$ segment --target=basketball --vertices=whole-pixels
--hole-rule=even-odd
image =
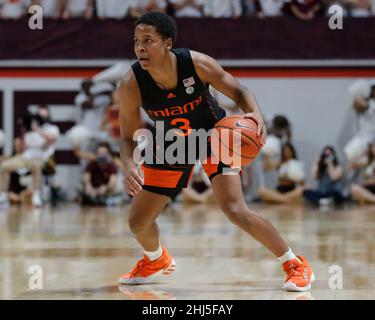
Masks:
[[[254,120],[246,118],[241,115],[232,115],[224,118],[217,122],[211,136],[211,144],[214,155],[222,162],[228,165],[236,166],[237,167],[249,164],[257,157],[261,149],[261,136],[257,136],[257,124]]]

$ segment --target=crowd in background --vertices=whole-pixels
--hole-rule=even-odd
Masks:
[[[337,150],[332,146],[324,146],[315,159],[312,168],[306,168],[303,159],[298,158],[298,151],[294,144],[293,127],[286,115],[280,114],[267,119],[268,139],[260,154],[253,163],[243,169],[242,181],[246,201],[257,201],[272,204],[306,204],[316,206],[342,205],[346,203],[364,203],[375,204],[375,81],[359,80],[350,85],[349,91],[353,98],[352,109],[357,115],[356,131],[343,150]],[[76,200],[85,205],[119,205],[131,200],[124,190],[124,168],[119,155],[120,128],[119,123],[119,98],[114,79],[120,75],[123,68],[119,65],[105,70],[91,79],[84,80],[74,102],[80,112],[76,125],[65,134],[81,164],[82,175],[77,190]],[[14,155],[0,160],[0,207],[7,207],[10,203],[21,203],[28,201],[35,206],[41,206],[45,201],[58,199],[58,191],[55,185],[46,181],[57,172],[53,157],[60,132],[50,119],[48,106],[41,105],[29,110],[19,120],[19,133],[14,142]],[[189,187],[173,198],[172,202],[204,203],[214,201],[210,182],[201,165],[197,162]],[[241,112],[237,106],[219,100],[220,105],[227,110],[228,115]],[[50,199],[42,199],[40,192],[46,183],[50,185]],[[144,128],[152,128],[152,122],[143,111],[142,117]],[[266,177],[271,174],[276,178],[272,181]],[[305,182],[312,179],[313,184],[309,185]],[[220,99],[214,90],[213,95]],[[340,160],[339,154],[344,155]],[[308,173],[311,179],[307,179]]]
[[[40,5],[43,9],[43,16],[47,18],[59,19],[80,18],[90,19],[94,18],[103,19],[112,18],[116,19],[131,18],[138,18],[144,13],[151,11],[160,11],[165,12],[176,18],[200,18],[205,17],[210,18],[273,17],[282,15],[295,17],[302,20],[310,20],[320,16],[329,15],[328,8],[334,4],[342,6],[344,16],[359,17],[369,17],[375,15],[375,0],[0,0],[0,18],[7,19],[17,19],[27,15],[29,7],[33,5]]]

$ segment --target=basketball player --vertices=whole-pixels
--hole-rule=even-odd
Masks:
[[[176,40],[177,32],[175,22],[167,14],[151,12],[143,15],[136,23],[134,38],[136,55],[138,60],[125,75],[120,86],[120,120],[122,138],[121,149],[121,156],[125,166],[125,184],[127,192],[133,196],[131,205],[129,223],[131,231],[144,250],[144,256],[130,272],[120,277],[119,284],[135,284],[146,283],[157,276],[169,274],[175,270],[175,262],[166,249],[159,243],[159,231],[156,220],[160,212],[172,197],[188,184],[189,179],[194,165],[176,166],[167,164],[145,163],[139,168],[133,159],[133,152],[136,146],[132,136],[141,127],[140,114],[140,107],[144,108],[153,121],[163,121],[166,129],[179,129],[187,135],[190,129],[212,129],[216,122],[225,117],[225,111],[219,107],[208,91],[209,84],[240,105],[246,116],[258,122],[258,134],[264,144],[266,137],[266,129],[260,110],[253,95],[243,87],[212,58],[204,54],[186,49],[172,49]],[[305,291],[310,289],[314,276],[307,260],[301,256],[296,256],[281,237],[270,221],[258,215],[247,207],[243,197],[239,174],[222,174],[229,167],[222,163],[214,164],[209,158],[203,166],[211,181],[214,194],[221,209],[231,221],[261,243],[277,257],[287,274],[284,289],[292,291]],[[196,108],[181,108],[186,104],[191,105],[192,101]]]

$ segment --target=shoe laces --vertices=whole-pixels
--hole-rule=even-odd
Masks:
[[[131,272],[131,274],[135,275],[136,274],[140,271],[146,266],[147,262],[144,257],[143,259],[139,260],[134,268]]]
[[[302,263],[301,265],[293,267],[289,269],[287,275],[288,273],[287,280],[288,280],[293,277],[304,277],[305,271],[305,267]]]

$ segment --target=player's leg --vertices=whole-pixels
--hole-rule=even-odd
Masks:
[[[288,246],[268,219],[264,218],[248,208],[243,197],[239,174],[231,175],[219,174],[212,179],[212,187],[217,201],[220,207],[227,216],[231,222],[235,224],[248,233],[255,239],[260,242],[278,257],[283,255],[288,250]]]
[[[159,237],[159,229],[156,220],[162,210],[168,202],[170,198],[168,196],[162,195],[145,190],[142,190],[133,197],[130,210],[129,225],[131,231],[144,250],[144,256],[136,265],[131,272],[125,274],[119,279],[119,283],[124,284],[140,284],[149,282],[155,279],[155,277],[161,274],[168,274],[174,271],[175,265],[174,259],[169,255],[166,249],[161,247]]]
[[[129,223],[130,229],[134,236],[141,245],[145,251],[154,251],[158,248],[159,242],[159,230],[156,221],[157,218],[170,199],[168,196],[157,194],[146,190],[142,190],[133,197],[130,210]]]
[[[314,279],[313,273],[306,259],[302,257],[296,257],[278,232],[269,220],[257,214],[248,208],[243,197],[240,178],[239,174],[232,175],[218,174],[212,178],[212,188],[218,203],[220,207],[231,221],[254,238],[261,243],[278,257],[283,266],[284,270],[287,274],[287,276],[284,288],[291,291],[305,291],[310,289],[311,283]]]

